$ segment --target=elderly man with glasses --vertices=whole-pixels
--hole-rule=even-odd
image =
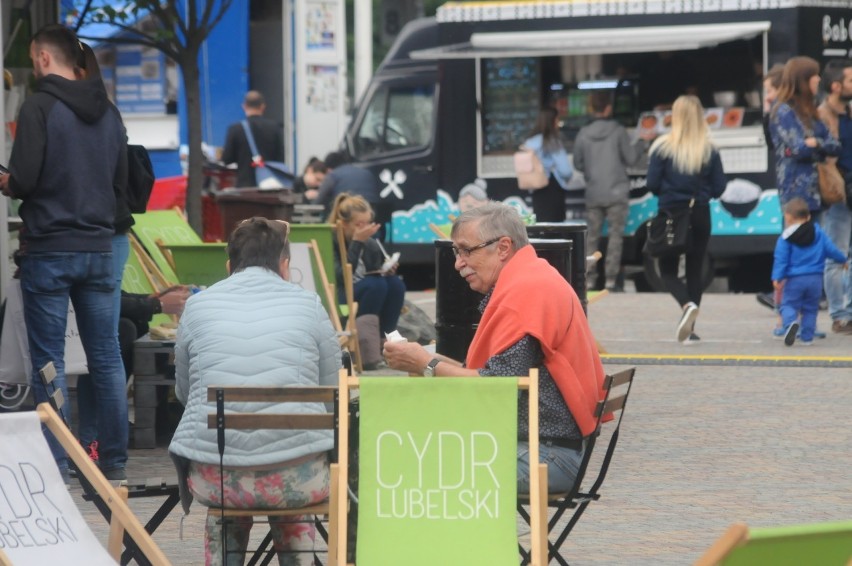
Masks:
[[[278,431],[272,430],[230,431],[225,435],[224,478],[220,478],[216,430],[207,429],[207,388],[212,385],[235,386],[311,386],[336,384],[341,357],[336,335],[318,296],[289,282],[288,223],[255,217],[239,223],[228,241],[228,269],[231,276],[188,299],[179,325],[175,350],[175,396],[187,406],[168,449],[178,468],[182,501],[187,514],[193,497],[206,506],[233,508],[283,508],[302,507],[323,501],[329,493],[328,451],[334,446],[332,431]],[[245,552],[252,523],[251,517],[229,518],[226,530],[216,516],[207,520],[205,535],[206,564],[221,564],[223,536],[228,551]],[[313,542],[313,526],[287,519],[269,517],[274,547],[281,558],[284,551],[310,548]],[[232,404],[228,407],[238,412],[278,413],[274,404]],[[320,403],[301,403],[287,412],[325,412]],[[220,481],[225,485],[223,500]]]
[[[480,305],[482,317],[464,363],[430,353],[416,343],[386,342],[384,352],[389,367],[427,376],[522,376],[534,367],[540,370],[540,412],[541,461],[548,464],[548,486],[553,491],[566,491],[572,486],[583,455],[585,439],[595,428],[594,408],[602,397],[603,369],[592,334],[577,295],[564,278],[544,260],[539,258],[530,244],[521,218],[513,208],[499,203],[490,203],[463,213],[453,224],[451,236],[456,257],[455,268],[473,290],[485,295]],[[519,492],[529,492],[528,446],[519,440],[518,450]],[[522,399],[518,431],[520,440],[527,436],[526,400]]]

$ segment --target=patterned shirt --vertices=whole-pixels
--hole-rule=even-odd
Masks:
[[[479,371],[481,376],[526,376],[533,367],[539,368],[539,437],[551,439],[578,439],[582,436],[568,407],[552,376],[543,363],[544,357],[539,340],[527,335],[502,352],[490,357]],[[520,439],[525,439],[528,435],[528,391],[519,391],[518,434]],[[493,293],[493,287],[483,299],[479,306],[480,313],[484,311]]]

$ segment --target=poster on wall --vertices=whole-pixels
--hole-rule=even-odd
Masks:
[[[294,69],[292,89],[294,131],[295,137],[293,146],[295,168],[301,170],[312,156],[323,156],[336,148],[345,131],[347,122],[346,101],[347,80],[345,3],[341,0],[295,0],[293,18],[295,33]]]
[[[306,86],[307,90],[306,99],[306,104],[312,109],[318,112],[335,112],[338,107],[338,67],[333,65],[307,65]]]
[[[116,67],[116,103],[122,114],[134,114],[165,113],[165,68],[163,55],[154,49],[128,45],[117,48]]]
[[[336,24],[335,19],[335,15],[337,8],[337,2],[327,2],[309,1],[305,3],[306,27],[306,48],[310,51],[335,51],[335,30]]]

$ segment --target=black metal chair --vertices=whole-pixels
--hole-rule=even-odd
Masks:
[[[599,490],[606,476],[618,440],[625,407],[632,385],[635,372],[635,367],[605,377],[604,384],[605,397],[597,404],[595,412],[596,424],[594,432],[588,437],[586,450],[580,466],[575,484],[569,492],[548,494],[548,507],[555,509],[547,524],[548,534],[554,533],[560,520],[569,509],[574,509],[573,514],[553,541],[548,540],[548,563],[552,560],[563,566],[568,566],[568,562],[559,553],[561,547],[589,504],[600,498]],[[615,419],[615,413],[619,413],[596,478],[588,489],[583,489],[584,479],[593,455],[596,443],[601,433],[602,427],[610,418]],[[528,501],[528,495],[519,495],[518,512],[529,523],[529,514],[526,508]],[[521,547],[522,564],[529,564],[530,558],[529,552]]]

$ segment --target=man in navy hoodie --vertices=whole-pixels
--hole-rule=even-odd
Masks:
[[[69,297],[72,302],[97,399],[100,465],[108,479],[126,483],[125,468],[127,457],[127,408],[123,370],[113,324],[114,286],[111,245],[117,194],[125,190],[127,175],[126,134],[118,111],[110,104],[100,79],[76,81],[74,71],[83,49],[72,31],[54,23],[36,32],[29,47],[38,89],[22,105],[7,175],[0,177],[0,188],[4,194],[21,200],[20,214],[24,226],[21,234],[20,273],[25,318],[33,370],[33,384],[39,384],[38,370],[50,361],[56,365],[56,383],[68,398],[64,369],[65,335]],[[67,457],[55,438],[46,434],[61,472],[67,478]],[[32,387],[36,403],[48,400],[45,388]]]

